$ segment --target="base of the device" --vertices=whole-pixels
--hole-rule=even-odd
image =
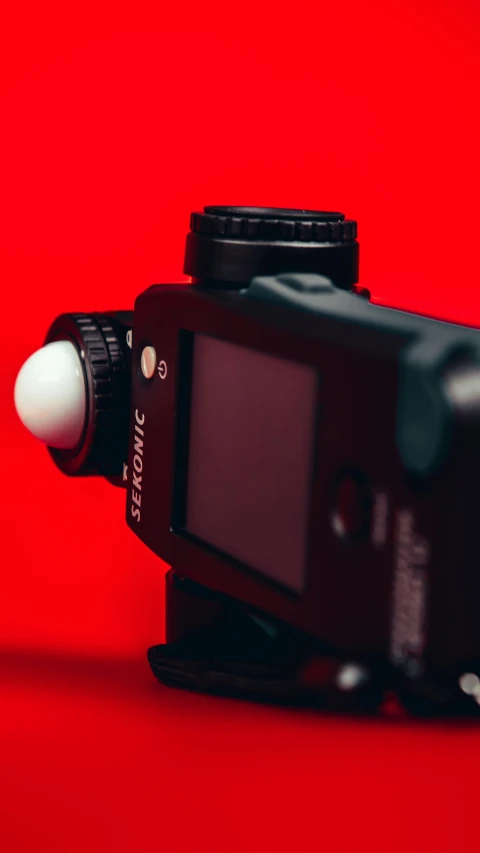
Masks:
[[[148,649],[148,659],[154,675],[165,685],[206,693],[292,706],[308,706],[337,711],[348,711],[360,714],[380,712],[393,706],[421,716],[456,715],[476,715],[480,709],[473,697],[465,694],[457,684],[444,684],[408,679],[393,669],[345,658],[287,625],[276,623],[242,605],[237,601],[216,595],[207,589],[181,577],[171,570],[166,574],[166,642]]]

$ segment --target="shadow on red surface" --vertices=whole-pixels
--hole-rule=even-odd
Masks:
[[[480,732],[477,719],[458,718],[417,719],[391,706],[391,713],[360,713],[350,712],[334,713],[320,709],[293,707],[218,697],[212,697],[194,692],[167,687],[156,680],[150,670],[147,660],[92,657],[0,649],[0,679],[3,684],[16,688],[26,688],[48,690],[64,690],[72,694],[77,692],[111,700],[128,701],[139,707],[145,704],[158,703],[159,708],[182,709],[187,716],[198,704],[208,706],[214,715],[269,713],[290,716],[321,726],[326,722],[336,724],[396,727],[409,731],[419,731],[443,733],[453,735],[470,730],[475,734]]]
[[[0,655],[2,750],[0,786],[0,831],[4,853],[19,853],[24,850],[103,851],[197,850],[336,851],[465,851],[476,838],[477,768],[480,743],[479,728],[468,723],[364,719],[262,706],[171,690],[155,682],[145,660],[118,660],[9,651]]]

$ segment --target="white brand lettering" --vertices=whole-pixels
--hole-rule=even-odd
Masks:
[[[399,512],[396,519],[394,583],[393,594],[393,611],[391,631],[390,652],[392,661],[403,668],[410,676],[420,675],[423,667],[422,659],[425,642],[426,621],[427,570],[430,557],[430,550],[427,540],[416,533],[413,512],[407,508]]]
[[[375,496],[372,516],[373,516],[371,539],[373,545],[380,547],[384,545],[387,539],[387,525],[389,510],[389,501],[386,492],[378,492]]]
[[[136,409],[135,414],[134,454],[133,458],[132,485],[131,499],[132,497],[131,513],[138,523],[141,518],[142,492],[142,476],[139,476],[143,469],[143,461],[144,431],[141,427],[145,424],[145,415],[140,413]]]

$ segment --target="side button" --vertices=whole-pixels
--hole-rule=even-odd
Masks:
[[[360,472],[349,471],[341,475],[335,487],[331,515],[332,529],[340,539],[351,540],[368,535],[370,529],[372,506],[372,493],[366,477]]]

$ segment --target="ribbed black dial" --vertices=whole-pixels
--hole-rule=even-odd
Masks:
[[[210,288],[243,288],[257,275],[274,275],[282,273],[317,273],[331,279],[338,287],[349,289],[358,283],[359,252],[356,222],[345,218],[342,212],[283,208],[220,206],[206,206],[203,210],[191,213],[189,234],[186,241],[184,271],[198,285]]]
[[[203,212],[192,212],[190,226],[192,232],[213,237],[228,237],[247,240],[292,241],[331,243],[346,242],[357,238],[357,222],[350,220],[346,220],[344,214],[335,212],[271,208],[206,206]]]
[[[128,430],[131,363],[131,352],[128,334],[133,324],[133,312],[113,312],[108,314],[93,313],[89,314],[72,313],[59,315],[50,327],[45,340],[45,344],[58,340],[70,340],[78,350],[84,372],[86,396],[86,412],[83,432],[77,446],[71,450],[48,448],[57,466],[68,475],[92,475],[97,474],[109,477],[120,477],[128,450]]]

